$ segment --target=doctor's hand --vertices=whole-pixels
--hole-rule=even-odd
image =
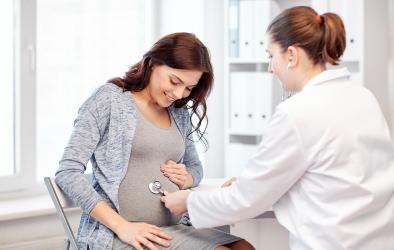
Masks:
[[[160,169],[162,173],[180,188],[178,189],[184,190],[182,189],[187,189],[193,186],[193,178],[190,173],[186,171],[186,166],[183,164],[176,164],[174,161],[170,160],[164,164],[160,166]]]
[[[233,182],[237,180],[237,178],[233,177],[231,179],[224,183],[221,187],[221,188],[230,186],[232,183]]]
[[[161,197],[161,201],[165,203],[165,207],[166,207],[173,213],[178,216],[186,212],[187,212],[186,201],[189,194],[189,191],[178,191],[171,193],[164,191],[164,196]]]

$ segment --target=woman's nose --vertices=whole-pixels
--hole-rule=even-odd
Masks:
[[[269,65],[268,70],[269,73],[273,73],[272,67],[272,63],[270,61]]]
[[[182,96],[184,91],[184,88],[180,87],[176,88],[173,92],[173,93],[176,99],[180,99],[184,96]]]

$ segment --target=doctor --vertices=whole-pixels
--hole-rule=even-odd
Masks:
[[[286,81],[288,91],[296,91],[300,93],[278,105],[256,153],[237,180],[233,179],[226,183],[226,187],[210,191],[193,192],[179,191],[172,193],[166,192],[162,200],[173,213],[178,214],[189,211],[191,221],[196,228],[204,228],[234,223],[258,216],[272,206],[278,220],[290,233],[290,246],[291,250],[306,249],[380,249],[394,249],[394,148],[390,138],[388,127],[375,97],[366,89],[349,79],[350,75],[347,69],[326,70],[325,63],[336,65],[346,46],[346,36],[343,23],[338,15],[331,13],[319,15],[310,7],[295,7],[284,11],[275,18],[267,29],[267,51],[271,58],[269,71],[277,76],[284,87]]]

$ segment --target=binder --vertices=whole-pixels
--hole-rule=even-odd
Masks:
[[[329,3],[328,0],[312,0],[311,3],[311,7],[320,15],[328,12],[329,7]]]
[[[245,0],[239,2],[239,58],[254,58],[254,44],[253,46],[254,40],[253,36],[254,34],[254,9],[255,1]]]
[[[254,42],[255,50],[254,48],[256,58],[262,58],[267,57],[265,41],[266,30],[271,20],[271,16],[270,11],[271,1],[256,1],[255,4],[254,12],[255,18]]]
[[[230,129],[233,131],[245,131],[245,116],[246,118],[245,109],[246,111],[245,105],[246,103],[245,98],[248,94],[244,85],[245,77],[244,72],[234,72],[230,74],[230,85],[229,92],[230,96],[229,100],[230,112]]]
[[[257,109],[256,116],[256,122],[257,120],[256,128],[257,132],[263,132],[267,126],[272,116],[273,110],[273,102],[272,98],[273,92],[273,74],[266,72],[258,72],[257,75],[255,91],[256,109]]]
[[[363,32],[362,27],[363,23],[362,22],[363,19],[362,14],[363,13],[362,8],[358,0],[345,0],[344,3],[344,17],[343,19],[345,27],[346,33],[346,47],[343,58],[348,59],[354,60],[353,59],[359,60],[363,52],[361,46],[362,36]]]
[[[239,53],[238,54],[239,44],[239,0],[230,0],[229,3],[229,20],[228,18],[229,26],[229,57],[238,57]]]
[[[238,177],[242,172],[247,165],[252,156],[257,152],[258,145],[253,145],[237,143],[230,143],[228,147],[228,152],[226,161],[225,172],[225,178]]]
[[[278,4],[275,1],[269,0],[260,1],[255,1],[254,13],[254,56],[257,58],[263,58],[267,57],[265,40],[266,36],[266,31],[269,25],[274,18],[281,12]]]
[[[332,12],[338,15],[342,18],[342,20],[344,19],[344,15],[345,7],[344,9],[345,4],[343,3],[346,1],[342,0],[330,0],[329,4],[329,8],[330,12]],[[322,14],[324,14],[323,12]]]
[[[256,131],[256,125],[257,119],[256,110],[257,108],[255,95],[256,91],[256,78],[258,74],[257,72],[246,72],[242,75],[244,75],[244,86],[245,90],[246,90],[244,94],[245,106],[245,116],[241,118],[245,119],[244,120],[244,130],[249,132],[252,131]]]

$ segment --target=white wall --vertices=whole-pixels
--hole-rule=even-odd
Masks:
[[[389,68],[390,47],[389,18],[389,0],[383,0],[378,1],[372,0],[364,0],[364,7],[365,11],[364,20],[365,29],[364,38],[364,69],[365,71],[364,86],[370,90],[374,94],[378,101],[385,117],[390,126],[392,127],[392,122],[393,110],[390,111],[390,101],[389,97],[394,95],[389,90],[389,80],[388,76]],[[391,134],[393,134],[394,130],[391,130]]]
[[[389,77],[388,82],[389,108],[390,120],[390,125],[391,137],[394,144],[394,0],[388,0],[388,13],[389,21],[388,19],[389,31],[389,45],[390,49],[389,58],[388,73]]]

